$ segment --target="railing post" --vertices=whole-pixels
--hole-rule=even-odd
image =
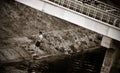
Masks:
[[[77,9],[77,5],[78,6],[75,2],[75,8],[74,6],[76,12]]]
[[[87,9],[87,14],[89,17],[90,10],[88,6]]]
[[[118,19],[116,18],[115,17],[113,24],[115,26]]]
[[[81,12],[82,13],[83,13],[84,5],[83,3],[81,6],[81,10],[80,8]]]
[[[110,19],[110,15],[108,15],[107,23],[108,22],[109,24]]]
[[[96,18],[96,17],[97,12],[95,8],[94,13],[94,18]]]
[[[63,6],[64,5],[64,1],[66,0],[60,0],[61,5]]]
[[[100,21],[101,20],[102,22],[103,17],[103,13],[101,13]]]
[[[68,8],[70,8],[70,6],[71,2],[69,0],[68,2]]]

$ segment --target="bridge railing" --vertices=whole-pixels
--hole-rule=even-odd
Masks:
[[[70,0],[47,0],[49,1],[64,7],[77,12],[80,13],[84,14],[85,15],[89,16],[95,19],[102,21],[111,25],[114,25],[116,27],[120,27],[120,17],[116,15],[110,13],[99,9],[89,5],[83,4],[81,2],[81,4],[76,1]]]
[[[93,6],[97,8],[105,11],[116,15],[120,16],[120,9],[116,7],[110,5],[97,0],[74,0],[85,4],[87,4]]]

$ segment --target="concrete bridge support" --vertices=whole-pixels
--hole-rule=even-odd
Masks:
[[[116,60],[117,56],[118,54],[119,56],[119,42],[112,39],[108,37],[104,36],[102,40],[101,45],[102,46],[107,48],[106,53],[104,57],[103,63],[101,68],[101,72],[99,73],[112,73],[111,70],[111,69],[113,66]]]

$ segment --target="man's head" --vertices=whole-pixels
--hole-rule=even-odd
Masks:
[[[41,30],[40,32],[39,30],[39,34],[42,34]]]

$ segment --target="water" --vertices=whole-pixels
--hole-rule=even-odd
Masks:
[[[40,72],[41,73],[100,73],[100,70],[103,60],[106,49],[104,48],[98,48],[92,51],[88,51],[83,53],[77,53],[70,56],[66,56],[65,58],[61,59],[48,63],[48,64],[38,68],[38,73]]]
[[[40,62],[36,63],[35,64],[36,67],[34,68],[30,68],[33,69],[37,72],[35,73],[100,73],[100,70],[103,60],[106,49],[104,48],[98,48],[96,49],[91,51],[81,52],[70,55],[66,55],[53,57],[49,57],[46,59]],[[28,66],[27,66],[28,64],[24,62],[22,63],[24,64],[20,63],[11,63],[11,65],[9,66],[4,66],[4,69],[2,66],[0,69],[0,73],[8,73],[8,71],[10,71],[5,69],[10,67],[14,71],[18,69],[18,71],[19,72],[15,71],[17,72],[10,72],[12,73],[21,73],[19,70],[23,71],[27,71]],[[27,73],[26,72],[22,72],[23,73]],[[15,68],[17,69],[14,69]]]

